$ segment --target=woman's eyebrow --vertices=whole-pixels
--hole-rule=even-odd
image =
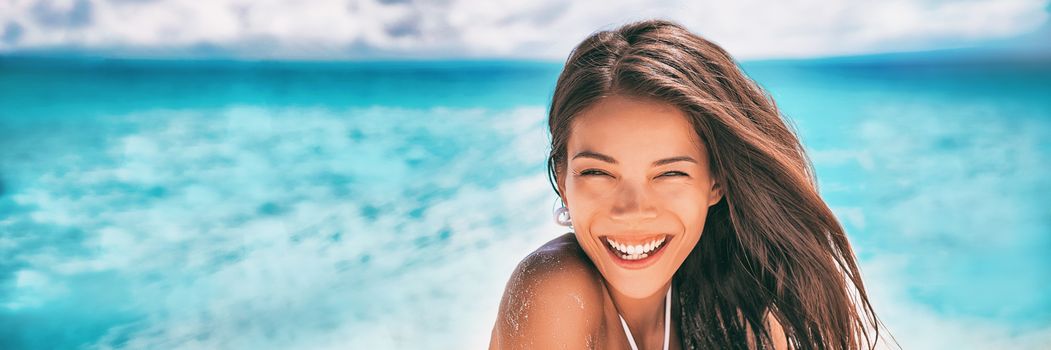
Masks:
[[[654,167],[672,163],[683,161],[687,162],[698,163],[696,160],[691,157],[687,156],[677,156],[663,159],[656,161],[651,165]]]
[[[580,152],[575,155],[572,159],[583,158],[590,158],[602,161],[613,164],[619,164],[613,157],[600,153],[586,150]]]
[[[613,157],[597,152],[585,150],[574,155],[572,159],[583,158],[591,158],[613,164],[619,164]],[[694,158],[687,156],[676,156],[658,160],[652,163],[654,167],[668,164],[683,161],[695,163],[699,163]]]

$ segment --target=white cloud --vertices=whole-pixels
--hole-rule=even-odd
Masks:
[[[124,55],[213,55],[258,58],[448,57],[515,57],[561,59],[587,34],[634,20],[656,17],[673,19],[720,44],[740,58],[798,57],[953,47],[1024,34],[1042,25],[1048,17],[1046,0],[888,1],[829,1],[807,0],[777,1],[582,1],[458,0],[444,1],[325,0],[304,2],[279,0],[153,1],[111,0],[15,0],[0,2],[0,52],[61,48]]]

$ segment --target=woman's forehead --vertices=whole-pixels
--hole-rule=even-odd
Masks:
[[[600,101],[578,115],[572,123],[568,145],[568,151],[572,154],[582,151],[596,152],[613,156],[649,158],[647,156],[660,157],[676,154],[699,156],[704,152],[703,147],[686,115],[676,107],[666,103],[617,97],[609,97]]]

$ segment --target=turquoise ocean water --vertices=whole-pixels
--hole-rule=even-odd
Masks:
[[[516,61],[324,62],[151,61],[0,57],[0,349],[108,348],[355,349],[394,348],[462,349],[486,347],[504,284],[516,263],[535,247],[565,231],[550,221],[555,197],[545,178],[546,108],[560,64]],[[918,64],[875,60],[747,61],[744,69],[770,92],[801,135],[817,168],[822,194],[849,232],[877,311],[905,349],[1040,348],[1051,342],[1051,129],[1051,62]]]

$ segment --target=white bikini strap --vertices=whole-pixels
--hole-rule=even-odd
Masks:
[[[670,343],[669,339],[670,337],[670,315],[671,293],[671,289],[670,287],[666,296],[665,309],[665,329],[663,349],[668,350]],[[638,347],[628,326],[618,311],[618,315],[629,341],[632,350],[638,350]]]

